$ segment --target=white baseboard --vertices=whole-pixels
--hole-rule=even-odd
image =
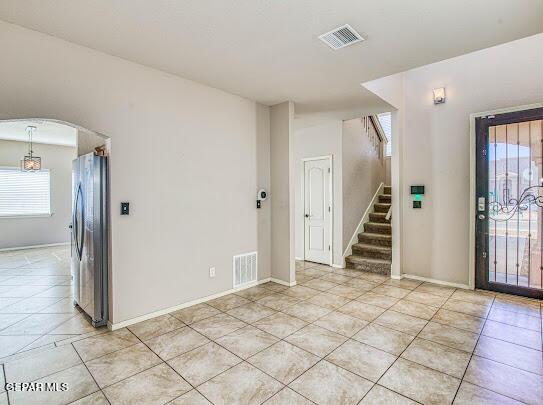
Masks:
[[[299,257],[295,257],[295,260],[298,261],[304,261],[304,259]]]
[[[70,242],[65,242],[61,243],[57,243],[47,244],[38,245],[22,246],[18,247],[4,248],[0,249],[0,252],[7,251],[11,251],[22,250],[40,248],[50,247],[61,246],[65,246],[70,245]]]
[[[461,289],[465,289],[472,290],[470,286],[465,284],[455,283],[424,277],[413,275],[406,274],[402,274],[400,277],[396,276],[390,278],[399,279],[406,278],[435,284],[444,286],[457,288]]]
[[[197,299],[174,306],[140,316],[116,323],[113,323],[109,321],[107,325],[108,329],[113,331],[141,322],[160,316],[182,309],[198,304],[202,303],[239,291],[253,287],[257,285],[272,281],[285,286],[292,286],[296,285],[296,282],[290,283],[277,279],[271,278],[266,278],[249,284],[242,287],[228,290],[222,292]]]

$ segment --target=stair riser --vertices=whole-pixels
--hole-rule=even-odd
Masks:
[[[368,223],[364,223],[364,230],[367,232],[382,234],[387,235],[391,235],[392,228],[386,224],[380,225]]]
[[[373,250],[366,248],[362,248],[355,246],[353,246],[352,250],[353,254],[361,256],[367,258],[387,260],[391,260],[392,256],[392,251]]]
[[[371,222],[384,223],[390,223],[390,221],[386,219],[386,214],[385,216],[383,212],[381,215],[374,213],[370,213],[369,216],[369,218]]]
[[[385,186],[384,189],[383,193],[384,192],[386,194],[392,194],[392,191],[390,186]]]
[[[368,236],[363,233],[358,234],[358,239],[360,243],[370,244],[372,245],[390,247],[392,246],[392,240],[388,239],[379,239],[369,236]]]
[[[380,195],[379,198],[379,203],[386,203],[390,204],[391,202],[391,196],[386,195]]]
[[[346,265],[347,268],[359,270],[373,273],[386,275],[390,275],[391,268],[390,264],[373,264],[375,263],[367,264],[362,264],[356,263],[358,264],[347,262]]]
[[[375,212],[382,213],[388,213],[388,211],[390,207],[389,205],[384,205],[377,203],[379,204],[375,204],[374,207]]]

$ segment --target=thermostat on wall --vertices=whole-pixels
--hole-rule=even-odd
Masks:
[[[421,195],[425,193],[425,187],[422,185],[413,185],[411,186],[410,187],[411,190],[410,194],[417,194]]]

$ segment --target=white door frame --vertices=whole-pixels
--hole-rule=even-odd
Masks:
[[[330,211],[329,220],[330,221],[329,228],[329,239],[330,243],[329,260],[329,264],[331,267],[333,263],[334,241],[334,234],[333,230],[334,220],[334,210],[333,177],[334,172],[333,167],[333,155],[326,155],[324,156],[319,156],[306,158],[302,158],[300,172],[301,170],[301,202],[305,212],[305,163],[309,161],[322,160],[328,160],[330,169],[329,190]],[[304,216],[303,239],[303,260],[305,260],[305,218]]]
[[[471,289],[475,289],[475,279],[476,233],[475,235],[476,223],[475,219],[476,217],[476,142],[475,119],[481,117],[485,116],[526,110],[538,108],[543,108],[543,102],[534,104],[498,109],[489,111],[470,114],[470,201],[470,205],[469,216],[470,214],[469,229],[469,286]]]

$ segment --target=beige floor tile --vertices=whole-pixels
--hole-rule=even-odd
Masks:
[[[427,323],[427,321],[420,318],[418,318],[408,315],[399,313],[394,311],[388,310],[375,319],[375,323],[392,329],[412,335],[417,335]]]
[[[282,312],[295,317],[303,320],[307,322],[312,322],[331,312],[333,310],[318,306],[305,301],[293,305],[285,308]]]
[[[469,302],[454,300],[450,299],[441,307],[444,309],[459,312],[478,317],[482,318],[486,318],[490,309],[490,305],[481,305]]]
[[[346,282],[351,280],[351,277],[350,277],[343,275],[333,273],[329,273],[319,278],[322,280],[331,282],[337,284],[342,284]]]
[[[411,290],[413,290],[423,283],[422,282],[417,280],[407,279],[406,278],[399,280],[393,279],[389,279],[383,283],[386,285],[388,285],[400,288]]]
[[[68,320],[75,315],[69,314],[34,314],[25,317],[21,320],[4,329],[0,333],[2,335],[41,335],[52,331],[57,327]]]
[[[189,327],[184,327],[150,339],[145,342],[148,347],[160,357],[164,360],[167,360],[194,349],[208,343],[209,339]]]
[[[353,336],[353,339],[369,345],[397,356],[401,354],[404,351],[414,338],[414,336],[401,332],[373,323],[371,323]]]
[[[471,405],[475,404],[480,405],[521,405],[520,402],[485,389],[463,381],[454,400],[454,405]]]
[[[227,311],[236,307],[250,303],[251,301],[247,299],[234,294],[231,294],[206,302],[211,306],[221,311]]]
[[[253,324],[256,327],[282,339],[295,332],[305,326],[308,323],[302,320],[280,312],[278,312],[268,317],[261,319]]]
[[[247,323],[253,323],[263,318],[271,315],[275,313],[276,311],[268,307],[261,305],[257,303],[251,303],[246,305],[241,306],[228,311],[227,313],[232,316],[241,320]]]
[[[210,380],[198,387],[199,391],[214,404],[250,404],[261,403],[268,399],[284,387],[282,384],[245,362],[243,362]]]
[[[494,297],[493,293],[485,294],[484,292],[478,291],[461,290],[457,289],[450,297],[451,299],[469,302],[481,305],[486,306],[490,304],[494,301]]]
[[[407,398],[402,396],[379,385],[374,385],[372,389],[368,393],[360,403],[360,405],[414,405],[417,403]]]
[[[402,395],[424,404],[433,405],[450,404],[453,400],[461,380],[428,368],[404,359],[399,358],[379,381],[379,384],[396,392]]]
[[[207,399],[200,394],[197,390],[193,389],[187,393],[168,403],[168,405],[212,405]]]
[[[71,405],[110,405],[110,404],[103,393],[100,391],[98,391],[94,393],[86,396],[76,401],[71,403]]]
[[[275,310],[279,311],[284,309],[301,301],[299,299],[288,296],[281,293],[276,293],[278,294],[273,294],[265,297],[257,301],[257,303],[264,306],[269,307]]]
[[[292,405],[313,405],[313,403],[294,391],[287,387],[286,387],[276,394],[264,403],[264,405],[283,405],[287,404]]]
[[[7,382],[13,382],[34,381],[63,370],[80,364],[81,360],[72,346],[67,346],[57,347],[50,350],[41,351],[16,360],[6,362],[4,366]]]
[[[339,285],[327,291],[329,293],[340,296],[350,299],[354,299],[360,296],[364,291],[362,291],[354,287],[353,287],[346,285]]]
[[[407,300],[417,302],[419,303],[436,307],[440,307],[447,301],[447,297],[437,295],[426,292],[416,290],[409,293],[405,298]]]
[[[411,361],[452,376],[461,379],[468,365],[471,354],[466,352],[423,339],[416,338],[402,354],[401,357]]]
[[[446,346],[465,351],[471,353],[474,349],[477,342],[478,336],[477,334],[437,323],[430,321],[420,333],[418,337],[445,345]]]
[[[337,311],[335,311],[326,315],[314,322],[315,325],[322,327],[331,331],[348,337],[352,336],[362,329],[364,326],[368,325],[368,322]]]
[[[297,285],[284,291],[281,293],[290,297],[295,298],[302,300],[306,300],[320,293],[319,292],[319,291],[305,286],[299,285]]]
[[[60,300],[59,298],[42,298],[30,297],[17,301],[17,302],[5,307],[0,310],[0,313],[24,314],[25,313],[37,313],[51,305]]]
[[[64,286],[56,286],[46,289],[40,293],[35,295],[37,297],[52,297],[67,298],[72,296],[72,286],[68,285]]]
[[[352,301],[347,304],[339,308],[338,307],[338,311],[357,318],[370,322],[372,321],[382,314],[386,309],[376,306],[357,301]]]
[[[216,340],[217,343],[238,356],[245,359],[265,349],[278,341],[278,338],[253,326],[250,325],[237,330]]]
[[[421,319],[430,320],[434,315],[437,312],[438,308],[415,302],[406,300],[400,300],[390,308],[391,310],[416,317]]]
[[[414,290],[416,291],[429,293],[440,296],[449,298],[451,294],[452,295],[455,290],[455,288],[443,286],[438,285],[430,283],[423,283],[418,287]]]
[[[182,322],[170,315],[168,314],[147,320],[128,327],[129,330],[142,340],[147,340],[153,337],[166,333],[184,326]]]
[[[40,313],[61,313],[74,314],[78,313],[78,309],[74,306],[72,298],[62,298],[62,299],[47,307],[41,310]]]
[[[301,273],[297,273],[296,276],[296,281],[298,285],[300,285],[315,278],[316,277],[309,276]]]
[[[142,343],[140,343],[87,362],[86,365],[98,384],[102,388],[111,385],[121,380],[131,376],[160,363],[161,359]]]
[[[495,338],[541,351],[542,349],[542,341],[541,334],[537,332],[493,321],[487,320],[483,329],[482,334],[483,335]]]
[[[220,313],[220,311],[204,303],[196,304],[196,305],[179,310],[171,313],[171,315],[186,324],[190,324],[210,317],[216,315]]]
[[[242,297],[252,301],[255,301],[273,293],[273,292],[262,286],[258,285],[253,287],[239,291],[235,292],[235,294]]]
[[[325,291],[330,289],[338,285],[339,284],[335,283],[318,278],[319,279],[313,279],[308,281],[304,283],[304,286],[320,291]]]
[[[133,345],[141,341],[127,329],[122,329],[94,336],[74,342],[73,345],[83,360],[84,361],[88,361],[99,357]]]
[[[541,352],[533,349],[485,336],[481,336],[477,344],[474,354],[489,359],[502,363],[527,371],[538,374],[543,375],[543,356]]]
[[[51,345],[55,346],[54,343],[59,342],[59,343],[66,339],[72,338],[76,336],[82,336],[80,335],[43,335],[29,345],[25,346],[22,350],[23,351],[39,348],[45,346]]]
[[[540,317],[535,317],[521,313],[513,312],[498,308],[492,308],[488,315],[488,319],[498,322],[503,323],[517,327],[536,331],[541,333],[542,322]]]
[[[466,330],[475,333],[479,333],[482,331],[485,321],[485,319],[458,312],[441,309],[436,313],[432,319],[432,321],[460,329]]]
[[[49,334],[83,334],[93,332],[97,329],[92,326],[89,318],[85,314],[80,313],[73,316],[70,314],[66,314],[67,315],[71,316],[71,318],[61,324],[56,328],[49,332]],[[52,314],[52,315],[57,316],[64,316],[65,314]],[[107,329],[104,325],[103,328],[104,330]]]
[[[284,384],[288,384],[299,376],[308,369],[318,362],[320,358],[308,352],[290,344],[284,341],[280,341],[268,348],[249,358],[248,362],[254,365],[254,366],[270,375]]]
[[[388,285],[383,284],[375,287],[375,288],[371,291],[377,294],[390,296],[395,298],[399,298],[399,299],[403,298],[411,292],[412,291],[408,290]]]
[[[371,292],[367,292],[356,299],[358,301],[376,306],[386,309],[388,309],[399,301],[399,299],[392,297]]]
[[[215,343],[211,342],[206,345],[200,347],[168,361],[168,363],[185,379],[193,386],[197,386],[232,367],[242,361],[241,359]]]
[[[336,309],[344,305],[350,301],[350,299],[325,292],[312,297],[306,302],[313,304],[332,310]]]
[[[29,314],[0,314],[0,330],[2,330],[10,326],[15,324],[20,321],[30,316]]]
[[[164,363],[158,365],[110,386],[104,389],[104,393],[112,405],[119,404],[135,404],[158,405],[163,404],[191,390],[191,386],[166,364]]]
[[[537,303],[527,302],[521,302],[505,300],[500,298],[495,298],[494,302],[492,307],[501,309],[506,310],[512,312],[519,313],[531,316],[541,317],[541,305]]]
[[[314,354],[320,357],[324,357],[348,339],[346,337],[319,327],[314,325],[309,325],[284,339],[290,343]]]
[[[4,357],[12,355],[16,353],[20,350],[29,345],[41,336],[29,335],[23,336],[17,335],[15,336],[0,336],[0,359]]]
[[[379,283],[375,283],[368,280],[357,278],[354,278],[343,284],[343,285],[348,286],[355,288],[362,293],[365,291],[369,291],[376,287]]]
[[[358,278],[370,281],[375,283],[378,284],[382,283],[390,279],[390,277],[389,276],[373,273],[355,270],[354,272]]]
[[[280,292],[285,290],[289,288],[288,287],[271,281],[260,285],[274,292]]]
[[[191,324],[191,327],[200,333],[211,339],[216,339],[227,334],[245,326],[245,323],[231,316],[224,313],[222,313]]]
[[[477,356],[473,356],[468,367],[464,380],[471,383],[525,403],[535,405],[543,403],[543,376],[531,373],[521,370]]]
[[[310,267],[306,268],[301,272],[304,274],[309,275],[315,277],[321,277],[329,273],[329,271],[324,271],[329,269],[326,267],[321,267],[315,264],[314,264]]]
[[[341,368],[323,359],[288,386],[295,391],[319,405],[352,405],[357,404],[372,386],[371,382],[362,378],[355,374]]]
[[[326,357],[326,360],[352,372],[371,381],[376,382],[394,362],[397,357],[388,353],[359,342],[353,340],[349,340],[339,347]]]
[[[45,383],[62,382],[67,384],[69,389],[62,391],[15,391],[10,393],[10,403],[13,405],[41,405],[45,404],[49,405],[66,404],[84,397],[99,390],[92,377],[83,364],[77,366],[61,371],[37,381]]]

